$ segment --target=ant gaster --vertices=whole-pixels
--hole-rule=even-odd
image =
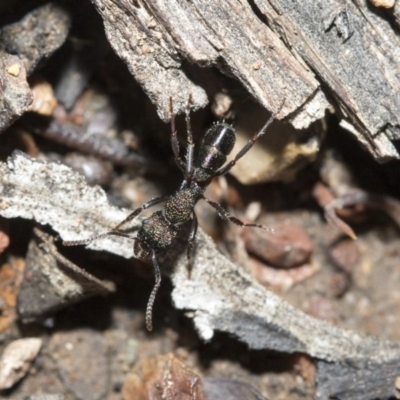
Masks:
[[[70,246],[85,244],[108,235],[114,235],[128,238],[133,240],[133,256],[140,259],[151,259],[155,273],[155,285],[149,298],[146,313],[146,326],[148,330],[152,331],[152,309],[156,295],[161,283],[161,275],[156,254],[170,247],[180,230],[181,224],[191,220],[191,230],[188,238],[187,255],[190,269],[192,263],[194,246],[198,223],[194,207],[199,200],[203,200],[216,209],[221,218],[228,220],[242,227],[254,227],[266,229],[263,225],[245,223],[231,215],[219,204],[210,200],[203,195],[213,178],[226,174],[252,147],[257,139],[263,135],[268,127],[275,118],[276,114],[273,114],[265,124],[247,143],[236,155],[233,159],[225,165],[227,157],[233,149],[236,137],[233,127],[223,122],[216,123],[207,131],[200,146],[196,162],[194,162],[194,146],[190,121],[191,95],[186,109],[187,147],[185,161],[180,157],[180,148],[175,127],[175,117],[173,109],[172,97],[170,101],[171,125],[171,143],[175,159],[184,176],[180,189],[173,196],[161,196],[152,199],[134,211],[112,230],[83,240],[75,241],[64,241],[63,245]],[[121,227],[138,216],[143,211],[165,201],[164,210],[156,211],[143,221],[135,238],[121,231]],[[283,108],[282,104],[277,113]]]

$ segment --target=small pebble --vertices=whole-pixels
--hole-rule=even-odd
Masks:
[[[0,254],[4,252],[7,247],[9,246],[10,240],[8,235],[4,229],[0,226]]]
[[[356,244],[353,240],[348,238],[345,238],[335,243],[330,247],[329,252],[331,258],[335,265],[341,269],[345,272],[350,273],[361,263],[361,255],[359,250]]]
[[[341,297],[346,293],[349,288],[350,284],[350,279],[348,274],[341,272],[340,272],[333,274],[333,275],[330,281],[330,290],[333,296],[337,298]]]
[[[309,236],[305,230],[297,224],[288,219],[274,224],[272,232],[261,229],[246,229],[241,232],[247,249],[251,253],[262,259],[270,265],[282,268],[290,268],[307,263],[312,253],[313,245]],[[268,227],[268,220],[259,219],[257,222]]]
[[[33,94],[33,101],[28,111],[32,111],[44,116],[51,116],[55,109],[58,104],[57,100],[55,97],[52,86],[48,82],[40,78],[38,78],[33,81],[31,85],[31,89]]]
[[[0,360],[0,390],[8,389],[12,387],[12,386],[26,375],[32,362],[38,354],[42,345],[42,340],[38,338],[25,338],[11,342],[4,350]]]
[[[316,296],[310,301],[308,309],[308,313],[314,317],[322,320],[329,321],[335,321],[337,318],[337,312],[335,306],[331,300],[323,296]]]
[[[21,66],[17,63],[13,64],[7,68],[8,75],[9,74],[15,77],[18,77],[20,73]]]
[[[233,101],[230,95],[221,91],[214,96],[214,100],[211,106],[211,109],[214,115],[218,118],[228,118],[231,116],[230,113],[232,107]]]
[[[298,267],[289,269],[279,269],[268,266],[253,258],[249,258],[246,264],[246,267],[259,282],[269,285],[271,289],[283,292],[287,291],[296,284],[305,280],[316,274],[319,270],[319,267],[313,263],[308,263]]]
[[[396,389],[400,391],[400,376],[398,376],[397,378],[396,376],[395,385]]]
[[[151,53],[153,50],[149,45],[145,43],[144,45],[143,43],[142,49],[142,53],[145,54]]]

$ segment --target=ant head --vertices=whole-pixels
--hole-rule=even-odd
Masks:
[[[145,260],[150,258],[151,250],[147,244],[142,241],[138,239],[134,239],[133,249],[133,253],[134,257],[140,259]]]

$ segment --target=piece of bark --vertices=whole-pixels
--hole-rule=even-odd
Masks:
[[[6,163],[2,163],[0,169],[0,192],[5,195],[0,202],[0,207],[3,216],[7,218],[21,217],[27,219],[33,219],[39,223],[44,225],[48,223],[57,231],[64,240],[74,240],[77,236],[77,232],[87,237],[93,235],[93,228],[98,229],[98,233],[114,227],[127,216],[127,212],[109,205],[105,192],[99,186],[89,187],[83,176],[74,172],[68,167],[57,163],[37,161],[16,150]],[[118,254],[129,259],[132,255],[132,249],[124,240],[109,237],[92,243],[87,247],[98,250],[109,247]]]
[[[10,54],[16,55],[23,61],[28,75],[32,73],[39,63],[49,58],[64,42],[67,36],[71,23],[68,11],[58,4],[53,3],[49,3],[35,9],[29,13],[20,20],[12,24],[2,27],[0,33],[0,49]]]
[[[249,274],[227,260],[216,248],[213,242],[200,229],[196,239],[196,252],[190,279],[188,278],[186,254],[178,246],[184,247],[184,243],[170,248],[165,259],[160,259],[160,264],[164,271],[168,264],[173,264],[172,280],[174,287],[172,297],[177,308],[190,310],[197,330],[204,339],[211,339],[216,329],[234,335],[254,349],[269,349],[286,352],[301,352],[324,361],[334,363],[340,372],[345,368],[351,368],[354,373],[362,375],[365,366],[371,365],[377,375],[382,366],[393,365],[393,374],[400,374],[400,345],[372,337],[364,337],[353,332],[341,329],[307,315],[287,303],[255,281]],[[128,210],[123,211],[109,205],[102,189],[88,187],[82,177],[62,165],[34,160],[16,151],[5,163],[0,163],[0,175],[2,179],[0,185],[0,214],[7,218],[21,217],[36,220],[41,223],[51,225],[65,241],[83,239],[93,234],[103,232],[116,225],[129,214]],[[90,243],[89,247],[128,257],[132,255],[132,242],[114,236]],[[362,385],[358,386],[356,381],[353,389],[364,393],[364,399],[373,399]],[[386,388],[387,384],[383,378],[378,382]],[[335,375],[331,375],[331,382],[335,380]],[[342,376],[337,372],[338,379]]]
[[[33,101],[33,97],[26,78],[26,71],[23,63],[17,56],[8,54],[1,50],[0,51],[0,132],[7,128],[10,125],[27,110]]]
[[[194,108],[204,107],[207,103],[206,93],[201,87],[192,82],[181,68],[182,62],[177,52],[172,46],[172,40],[162,26],[158,25],[148,11],[147,5],[145,6],[136,2],[103,0],[93,0],[94,4],[103,18],[107,37],[114,50],[127,65],[130,71],[149,97],[151,101],[157,105],[159,117],[168,122],[170,115],[169,99],[172,95],[174,102],[174,109],[176,113],[186,109],[189,96],[191,94]]]
[[[399,375],[399,360],[395,359],[386,363],[367,363],[355,369],[353,365],[340,365],[319,361],[317,364],[317,384],[318,390],[316,396],[316,400],[326,400],[330,399],[347,400],[388,399],[398,398],[398,391],[395,384],[396,379]]]
[[[77,266],[57,252],[57,249],[53,243],[51,237],[35,227],[34,232],[36,237],[29,245],[26,260],[26,265],[24,273],[24,279],[19,290],[17,308],[20,318],[27,319],[46,316],[59,310],[89,297],[100,294],[104,295],[114,291],[116,287],[110,282],[102,281]]]
[[[328,103],[319,88],[319,84],[310,70],[297,60],[272,31],[257,18],[249,4],[244,1],[207,2],[199,0],[188,2],[176,0],[170,1],[154,0],[129,2],[122,0],[93,1],[103,18],[108,39],[116,52],[127,64],[131,72],[157,107],[159,116],[166,122],[169,118],[169,98],[173,96],[175,113],[184,110],[191,92],[193,108],[203,107],[207,102],[204,91],[193,83],[186,74],[183,62],[187,60],[202,67],[214,66],[239,80],[249,92],[255,98],[268,110],[276,112],[284,100],[284,106],[279,118],[300,109],[310,116],[310,110],[301,108],[310,100],[318,99],[320,109],[323,113]]]
[[[345,125],[367,148],[378,160],[383,161],[393,158],[400,158],[399,154],[391,141],[400,139],[400,80],[399,76],[400,54],[400,39],[387,20],[376,14],[369,6],[366,0],[320,0],[316,1],[254,0],[260,12],[267,20],[272,29],[280,33],[286,42],[313,70],[335,98],[342,112]]]
[[[40,62],[46,60],[65,41],[70,25],[70,16],[61,6],[49,3],[32,11],[19,21],[1,28],[0,35],[0,132],[4,130],[26,111],[28,110],[33,100],[33,95],[25,78],[30,75]]]

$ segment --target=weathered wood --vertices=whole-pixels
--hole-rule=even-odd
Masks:
[[[389,11],[389,13],[392,12],[394,19],[395,23],[399,29],[400,27],[400,3],[397,1],[394,6],[392,10]]]
[[[58,5],[49,3],[34,10],[15,23],[3,27],[0,32],[0,132],[4,130],[27,110],[32,102],[33,97],[26,78],[31,74],[40,62],[47,58],[59,48],[66,38],[70,27],[70,17],[67,11]]]
[[[0,50],[0,132],[7,128],[10,124],[24,113],[29,107],[33,100],[33,96],[26,79],[26,71],[23,63],[17,56],[11,55]]]
[[[272,29],[281,33],[286,43],[295,50],[326,86],[334,97],[342,112],[346,127],[360,140],[377,159],[382,161],[400,157],[391,140],[400,140],[400,39],[392,29],[389,22],[368,5],[366,0],[351,1],[347,0],[288,1],[284,0],[254,0],[260,12],[264,15]]]
[[[40,62],[49,57],[63,44],[68,34],[71,22],[69,13],[66,9],[55,3],[48,3],[31,11],[20,20],[12,24],[2,27],[0,34],[0,48],[6,52],[17,56],[24,62],[28,76],[33,72]]]
[[[280,118],[292,113],[293,126],[303,128],[322,116],[328,104],[312,71],[324,85],[324,92],[335,99],[342,116],[342,126],[348,130],[380,161],[400,157],[391,140],[400,139],[400,84],[399,80],[400,40],[385,17],[388,13],[378,12],[367,4],[367,0],[322,0],[314,1],[256,0],[250,5],[244,1],[226,1],[138,0],[134,2],[93,0],[103,17],[108,37],[115,50],[127,63],[131,71],[156,105],[160,116],[165,120],[169,118],[168,100],[171,95],[176,103],[176,110],[183,111],[189,93],[193,93],[195,107],[202,107],[206,101],[203,90],[191,82],[185,71],[184,60],[205,67],[214,66],[239,80],[253,97],[270,111],[275,111],[284,97],[285,105]]]
[[[396,388],[396,379],[399,375],[400,370],[398,358],[386,363],[376,363],[372,362],[361,365],[357,368],[353,365],[329,363],[322,361],[317,362],[317,388],[316,400],[327,400],[332,399],[345,400],[393,399],[398,397],[398,391]]]
[[[359,397],[367,400],[377,397],[365,383],[369,376],[379,369],[389,365],[392,369],[391,377],[400,374],[400,344],[369,337],[364,337],[353,332],[341,329],[307,315],[290,305],[258,283],[241,268],[228,261],[216,248],[210,238],[200,231],[197,237],[196,255],[190,279],[188,278],[186,255],[181,244],[168,250],[165,260],[159,260],[164,271],[172,266],[173,299],[177,308],[190,310],[197,329],[204,339],[210,339],[216,330],[230,333],[254,349],[270,349],[287,352],[302,352],[332,364],[336,367],[329,370],[329,377],[321,369],[320,381],[325,393],[337,390],[335,383],[343,380],[344,373],[358,377],[348,391],[358,391]],[[81,176],[63,165],[34,160],[16,151],[5,163],[0,163],[1,191],[0,215],[6,218],[20,217],[34,219],[42,224],[48,224],[66,240],[85,238],[93,234],[102,232],[118,224],[130,212],[110,206],[102,189],[88,187]],[[132,255],[132,242],[114,236],[91,243],[88,247],[128,257]],[[392,380],[381,376],[376,382],[383,387],[382,393],[391,393]],[[139,221],[132,224],[138,227]],[[345,399],[352,397],[338,397]]]
[[[103,17],[109,41],[119,56],[126,62],[132,73],[158,108],[159,116],[165,120],[169,120],[169,96],[173,97],[176,111],[185,110],[189,93],[193,94],[193,106],[198,107],[204,106],[207,101],[204,91],[193,83],[185,73],[184,61],[187,60],[202,67],[214,66],[239,80],[254,97],[266,108],[271,111],[277,111],[285,98],[285,102],[280,118],[298,110],[319,93],[319,84],[310,70],[297,60],[273,32],[257,18],[247,1],[226,0],[222,2],[214,1],[194,0],[190,2],[179,0],[166,1],[162,0],[139,0],[135,2],[120,0],[93,0],[95,5]],[[322,112],[327,106],[327,101],[323,98],[319,105]]]

